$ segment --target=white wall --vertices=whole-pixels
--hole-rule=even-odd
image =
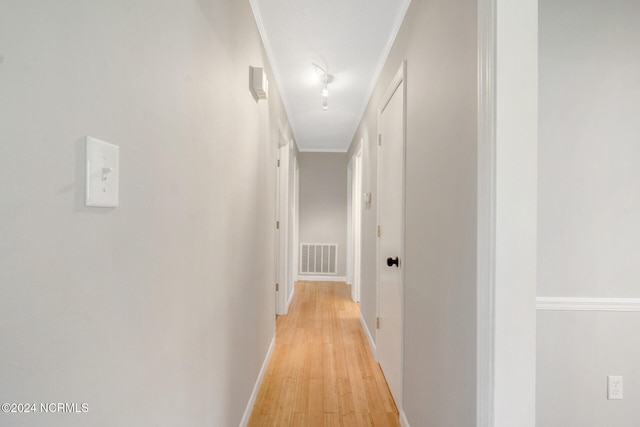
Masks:
[[[238,426],[274,332],[274,240],[276,127],[278,119],[287,122],[273,77],[270,81],[270,100],[256,103],[248,90],[249,65],[269,68],[248,2],[229,0],[152,0],[93,2],[4,0],[0,5],[0,337],[0,402],[87,402],[87,414],[0,414],[0,424],[16,426]],[[120,206],[114,209],[84,208],[84,135],[89,135],[120,145]]]
[[[347,233],[347,169],[348,159],[346,153],[332,153],[302,152],[299,155],[300,173],[300,212],[299,223],[300,243],[338,243],[338,269],[337,276],[346,277]],[[299,279],[304,280],[303,275]]]
[[[637,161],[640,157],[640,42],[640,26],[636,25],[640,16],[640,3],[632,0],[615,0],[610,2],[552,1],[543,0],[540,9],[540,202],[540,295],[618,297],[639,297],[638,282],[640,275],[640,223],[637,218],[640,211],[640,174]]]
[[[640,170],[640,120],[640,3],[634,0],[594,1],[566,1],[540,0],[539,236],[538,297],[639,298],[640,268]],[[549,427],[569,425],[594,426],[610,425],[635,426],[640,418],[638,392],[640,388],[640,346],[635,338],[639,327],[640,313],[538,311],[538,332],[537,417],[539,426]],[[621,401],[606,401],[606,375],[624,375],[625,399]]]
[[[477,85],[476,81],[477,5],[474,1],[451,2],[413,0],[352,144],[349,156],[360,139],[364,137],[364,192],[373,192],[372,209],[363,210],[363,245],[361,303],[362,315],[373,337],[376,311],[375,277],[376,219],[375,215],[376,191],[377,114],[380,100],[403,60],[407,60],[406,208],[404,372],[404,411],[410,426],[475,426],[476,395],[475,390],[476,360],[476,241]]]

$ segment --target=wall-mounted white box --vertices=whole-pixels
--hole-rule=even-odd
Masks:
[[[92,137],[86,136],[86,206],[97,207],[117,207],[119,202],[118,196],[119,174],[119,147]]]
[[[251,77],[251,90],[257,99],[268,99],[268,82],[266,74],[263,68],[259,67],[250,67]]]

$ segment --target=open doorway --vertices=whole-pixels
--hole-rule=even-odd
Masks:
[[[347,267],[348,271],[347,278],[348,283],[351,284],[351,296],[353,301],[360,302],[361,253],[361,228],[363,196],[362,189],[362,149],[363,141],[361,140],[350,161],[348,167],[348,237],[347,260]]]

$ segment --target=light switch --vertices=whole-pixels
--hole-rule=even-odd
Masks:
[[[92,137],[86,136],[86,206],[99,207],[118,207],[118,202],[119,159],[119,147]]]

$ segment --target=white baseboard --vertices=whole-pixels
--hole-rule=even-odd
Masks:
[[[536,297],[536,306],[537,310],[555,311],[598,311],[621,312],[636,312],[640,311],[640,298],[595,298],[573,297]]]
[[[274,332],[274,336],[272,340],[262,366],[259,373],[251,395],[240,423],[238,427],[245,427],[247,426],[253,410],[255,402],[263,380],[272,354],[275,347],[275,330]]]
[[[409,423],[404,412],[405,411],[400,411],[400,423],[401,427],[410,427]]]
[[[363,317],[362,318],[362,313],[360,313],[360,322],[363,330],[368,340],[371,349],[375,359],[377,360],[376,347],[375,343],[372,337],[365,321]]]
[[[299,275],[298,278],[299,281],[310,281],[333,282],[346,282],[346,277],[344,276],[333,276],[311,275]]]

